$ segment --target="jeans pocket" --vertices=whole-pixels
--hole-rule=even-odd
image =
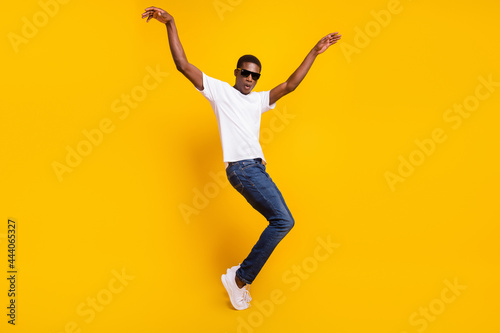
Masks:
[[[228,179],[230,183],[238,192],[243,193],[243,185],[240,180],[238,176],[235,171],[233,171],[228,175]]]

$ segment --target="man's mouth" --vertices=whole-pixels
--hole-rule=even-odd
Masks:
[[[251,87],[251,85],[247,84],[246,84],[243,86],[247,89],[250,89]]]

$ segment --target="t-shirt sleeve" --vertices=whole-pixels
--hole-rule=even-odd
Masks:
[[[261,104],[262,102],[261,109],[261,113],[264,113],[270,110],[275,108],[276,104],[276,103],[271,104],[273,105],[269,105],[270,91],[264,91],[259,93],[261,97]]]
[[[208,76],[204,73],[202,73],[203,75],[203,85],[204,89],[200,90],[195,87],[195,89],[199,91],[202,95],[210,101],[213,101],[216,97],[216,93],[218,82],[219,81],[215,79]]]

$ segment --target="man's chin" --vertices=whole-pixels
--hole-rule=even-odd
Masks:
[[[245,95],[249,94],[252,90],[252,88],[246,89],[248,88],[243,87],[243,88],[237,90],[241,91],[239,92]]]

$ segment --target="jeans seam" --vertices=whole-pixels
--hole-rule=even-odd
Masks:
[[[231,184],[233,187],[234,188],[239,192],[242,194],[243,194],[244,187],[242,182],[240,178],[234,169],[232,172],[228,174],[228,181],[231,183],[230,180],[231,176],[233,176],[233,175],[237,178],[239,183],[235,186]],[[237,189],[241,189],[241,193],[239,190]]]
[[[245,174],[245,169],[246,169],[254,165],[251,165],[244,168],[241,168],[241,172],[248,182],[255,188],[257,188],[254,183],[251,179],[252,178],[248,176],[246,172]],[[260,191],[258,192],[262,194]]]

